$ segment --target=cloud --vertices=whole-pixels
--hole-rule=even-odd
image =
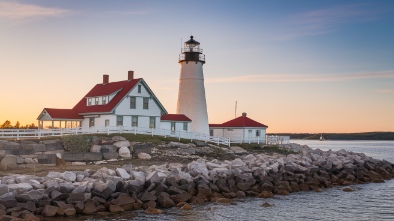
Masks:
[[[110,14],[125,15],[141,15],[150,14],[150,12],[146,11],[109,11],[104,13]]]
[[[13,2],[9,2],[4,1],[0,2],[0,19],[17,20],[21,20],[34,19],[48,17],[55,17],[67,15],[71,12],[68,10],[57,8],[42,7],[42,6],[28,4],[24,4]]]
[[[340,25],[356,22],[365,22],[375,20],[381,18],[386,11],[385,9],[375,9],[362,5],[347,5],[330,8],[310,11],[293,16],[290,17],[287,22],[283,26],[286,28],[279,35],[274,38],[277,40],[286,40],[304,36],[319,35],[330,33],[336,31]]]
[[[380,93],[394,93],[394,89],[382,89],[377,91]]]
[[[394,78],[394,69],[389,71],[371,72],[358,73],[332,74],[270,74],[252,75],[248,75],[232,77],[211,78],[207,78],[206,81],[208,83],[220,83],[243,82],[259,83],[268,82],[311,82],[334,81],[341,81],[361,79],[382,78]]]

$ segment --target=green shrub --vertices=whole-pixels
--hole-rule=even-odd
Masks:
[[[89,152],[91,145],[92,136],[90,135],[67,135],[69,136],[64,136],[62,137],[62,141],[64,148],[65,151],[68,152]]]

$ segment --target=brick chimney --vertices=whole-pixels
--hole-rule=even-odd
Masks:
[[[129,81],[134,79],[134,71],[128,71],[128,79]]]
[[[103,75],[103,84],[105,84],[109,83],[109,75]]]

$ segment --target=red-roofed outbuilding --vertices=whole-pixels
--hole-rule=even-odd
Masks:
[[[256,143],[265,142],[266,132],[267,126],[261,123],[256,121],[249,118],[246,113],[243,113],[242,116],[236,118],[232,120],[225,122],[221,124],[209,124],[210,132],[210,136],[230,137],[231,142],[240,143]]]

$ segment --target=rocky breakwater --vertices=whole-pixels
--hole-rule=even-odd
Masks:
[[[394,176],[393,164],[368,157],[364,154],[344,151],[324,151],[294,144],[290,144],[283,147],[297,152],[297,154],[282,155],[278,154],[247,153],[234,159],[221,161],[215,159],[210,161],[200,158],[188,164],[172,163],[161,165],[134,167],[130,164],[114,170],[105,168],[94,170],[88,169],[84,171],[49,172],[48,176],[42,177],[27,175],[10,175],[1,177],[0,192],[0,220],[24,219],[29,220],[38,220],[42,217],[57,216],[74,216],[78,214],[104,214],[144,209],[146,213],[154,214],[164,212],[158,208],[178,207],[182,209],[192,209],[192,205],[209,201],[220,203],[230,203],[233,198],[249,196],[268,198],[276,194],[284,195],[299,191],[320,191],[324,188],[340,185],[360,184],[370,182],[381,182]]]

